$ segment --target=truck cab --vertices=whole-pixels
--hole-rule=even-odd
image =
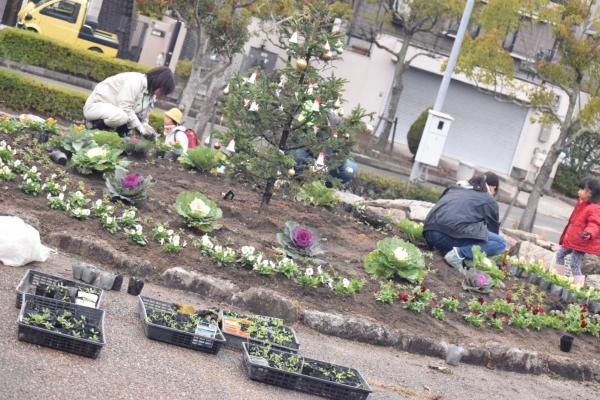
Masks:
[[[96,29],[96,22],[86,20],[88,0],[40,0],[28,2],[23,9],[19,12],[17,26],[58,40],[77,47],[105,54],[116,58],[119,47],[118,35]]]

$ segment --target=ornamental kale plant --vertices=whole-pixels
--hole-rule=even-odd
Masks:
[[[117,169],[114,174],[106,178],[105,185],[108,195],[114,200],[120,200],[125,202],[128,204],[134,204],[146,198],[148,189],[153,183],[152,175],[144,177],[138,174],[126,173],[124,170]]]
[[[119,156],[123,151],[102,146],[82,149],[73,155],[72,162],[79,173],[86,175],[92,174],[94,171],[103,172],[111,172],[120,169],[125,170],[129,163],[127,160],[119,160]]]
[[[402,240],[396,237],[391,237],[378,242],[377,249],[368,254],[364,261],[365,271],[372,275],[373,277],[381,279],[390,279],[396,276],[407,280],[414,283],[423,281],[425,274],[424,268],[425,266],[424,258],[420,250],[413,244]]]
[[[399,230],[406,234],[409,240],[414,243],[424,243],[425,239],[423,233],[423,227],[424,227],[423,223],[419,223],[408,219],[401,219],[395,223]]]
[[[177,212],[186,222],[189,227],[195,228],[203,232],[207,232],[221,227],[215,223],[222,217],[222,211],[217,204],[208,198],[203,194],[199,192],[183,192],[178,195],[175,206]]]
[[[296,200],[308,205],[324,207],[332,207],[339,201],[335,194],[335,190],[328,188],[322,183],[319,181],[313,181],[299,187],[296,194]]]
[[[193,168],[201,172],[209,172],[216,168],[224,163],[227,157],[224,153],[209,147],[198,146],[198,147],[188,150],[183,156],[179,158],[179,162],[186,167]]]
[[[322,262],[322,260],[315,259],[315,257],[324,253],[323,249],[321,245],[321,240],[314,231],[307,227],[299,224],[294,221],[287,221],[285,225],[283,233],[277,233],[276,237],[279,244],[282,248],[285,255],[293,259],[304,261]]]

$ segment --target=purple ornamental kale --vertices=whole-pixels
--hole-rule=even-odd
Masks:
[[[292,231],[292,235],[291,239],[296,246],[303,249],[310,247],[313,243],[315,238],[311,230],[305,227],[297,227]]]
[[[133,189],[140,185],[143,181],[144,179],[141,175],[135,174],[128,174],[121,179],[121,183],[124,188],[129,189]]]

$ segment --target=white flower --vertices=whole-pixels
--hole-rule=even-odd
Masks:
[[[214,246],[212,242],[207,234],[206,234],[202,236],[200,242],[202,247],[209,248],[211,248],[211,250]]]
[[[160,242],[161,246],[162,244],[163,246],[165,241],[164,238],[161,238],[159,242]]]
[[[204,201],[199,198],[197,198],[190,202],[189,207],[191,211],[200,215],[201,216],[205,216],[209,213],[211,209],[210,208]]]
[[[169,236],[173,236],[174,232],[172,229],[170,229],[166,231],[167,235]]]
[[[252,246],[242,246],[241,251],[242,255],[246,257],[252,256],[254,254],[255,250],[256,249]]]
[[[88,209],[83,209],[81,213],[82,215],[89,216],[90,214],[90,210]]]
[[[101,199],[97,199],[95,203],[97,207],[101,207],[103,203]]]
[[[143,229],[142,225],[136,224],[134,227],[136,232],[141,234]]]
[[[172,244],[176,246],[179,246],[180,242],[180,236],[178,235],[173,235],[171,239]]]
[[[53,173],[52,175],[51,173],[50,179],[53,180],[57,178],[57,174]]]
[[[101,147],[94,147],[86,152],[86,156],[89,158],[93,158],[97,157],[98,158],[105,157],[107,154],[107,150]]]
[[[114,218],[109,216],[108,215],[105,219],[106,224],[112,224],[114,222]]]
[[[347,278],[343,278],[342,283],[342,285],[344,288],[348,288],[350,286],[350,282]]]
[[[305,275],[309,277],[312,276],[313,276],[314,272],[312,267],[308,267],[305,271]]]
[[[21,161],[19,160],[15,160],[13,164],[14,167],[19,167],[21,165]]]
[[[326,283],[329,288],[332,289],[333,289],[333,279],[329,278]]]
[[[404,248],[400,247],[399,247],[394,250],[394,257],[399,261],[403,261],[407,260],[409,256],[407,251]]]
[[[37,168],[36,166],[32,166],[30,170],[30,172],[35,173],[37,172]]]
[[[73,194],[73,196],[74,198],[79,199],[83,199],[84,197],[83,193],[80,191],[78,191]]]
[[[317,274],[320,275],[322,274],[322,268],[319,264],[319,266],[317,266]]]
[[[165,230],[165,228],[161,225],[159,225],[156,229],[157,232],[160,233],[164,232]]]
[[[64,201],[64,193],[59,193],[58,198],[58,199],[62,201],[63,199]]]

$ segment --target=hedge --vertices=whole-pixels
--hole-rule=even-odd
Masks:
[[[0,69],[0,103],[9,108],[21,111],[28,111],[41,114],[46,116],[59,117],[70,120],[83,120],[82,110],[87,97],[86,93],[76,91],[52,85],[46,84],[27,76],[2,69]]]
[[[362,172],[359,172],[358,176],[350,182],[348,188],[351,192],[363,197],[395,199],[398,198],[428,201],[433,203],[437,202],[442,192],[440,189],[435,188],[416,183],[415,184],[390,178]]]
[[[118,59],[90,51],[69,46],[54,39],[20,29],[13,28],[0,30],[0,57],[24,64],[37,66],[51,70],[69,74],[98,82],[110,76],[123,72],[145,72],[151,68],[144,65],[127,60]]]

